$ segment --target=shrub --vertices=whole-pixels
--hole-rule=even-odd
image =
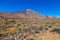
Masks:
[[[52,32],[54,32],[60,34],[60,28],[53,28],[49,31]]]
[[[46,27],[41,26],[39,29],[40,29],[40,31],[44,32],[49,29]]]
[[[4,32],[2,32],[1,34],[0,32],[0,37],[4,37],[8,36],[8,33]]]
[[[11,33],[17,33],[18,32],[17,28],[13,28],[15,27],[11,28],[6,29]]]
[[[28,38],[25,40],[36,40],[33,38]]]
[[[35,33],[39,33],[40,31],[39,27],[35,26],[30,26],[30,27]]]

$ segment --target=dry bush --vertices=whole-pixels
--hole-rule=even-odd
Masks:
[[[7,28],[7,30],[11,33],[17,33],[18,32],[17,28],[13,28],[15,27],[11,28]]]

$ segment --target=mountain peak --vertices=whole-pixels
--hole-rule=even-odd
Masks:
[[[31,11],[31,9],[27,9],[26,11]]]

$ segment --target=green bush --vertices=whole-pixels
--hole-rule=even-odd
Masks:
[[[8,35],[8,33],[4,32],[2,33],[0,33],[0,37],[7,37]]]

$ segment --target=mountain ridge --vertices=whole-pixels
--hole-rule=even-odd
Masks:
[[[42,19],[48,18],[52,19],[54,18],[54,19],[57,17],[50,16],[46,16],[33,10],[29,9],[25,10],[23,10],[15,12],[0,12],[0,16],[3,16],[5,18],[29,18]]]

